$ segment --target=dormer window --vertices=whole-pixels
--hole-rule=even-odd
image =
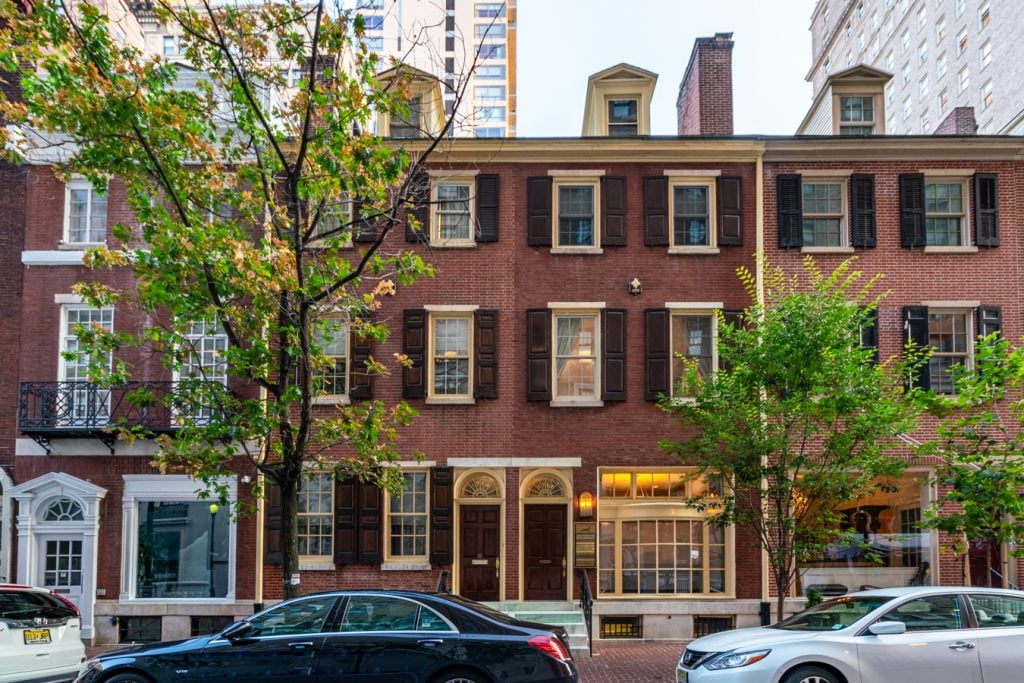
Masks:
[[[422,137],[421,124],[421,104],[419,98],[411,98],[405,102],[404,111],[396,111],[391,113],[390,122],[390,137],[395,138],[409,139]]]
[[[840,135],[851,136],[865,136],[874,134],[874,106],[873,97],[867,96],[842,96],[840,100]]]
[[[638,101],[634,99],[610,99],[608,103],[608,136],[613,137],[629,137],[638,135]]]

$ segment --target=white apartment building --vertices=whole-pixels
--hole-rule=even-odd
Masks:
[[[973,107],[979,134],[1024,134],[1024,97],[1019,86],[1024,80],[1024,3],[1019,0],[818,0],[811,17],[812,65],[806,77],[813,85],[815,98],[829,86],[829,77],[863,63],[893,76],[884,87],[884,104],[873,112],[876,133],[897,134],[932,134],[956,107]]]

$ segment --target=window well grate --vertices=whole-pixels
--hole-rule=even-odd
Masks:
[[[160,642],[162,634],[162,617],[124,617],[118,617],[119,642],[124,643],[133,642],[137,643],[148,642]]]
[[[600,633],[602,639],[627,639],[642,638],[642,616],[602,616],[600,619]]]
[[[693,637],[697,638],[734,629],[735,627],[735,616],[730,615],[726,616],[694,616],[693,621]]]
[[[235,621],[231,616],[211,615],[206,616],[191,616],[191,634],[193,637],[210,635],[218,633]]]

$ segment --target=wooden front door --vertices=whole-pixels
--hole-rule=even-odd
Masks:
[[[568,559],[567,553],[566,522],[567,509],[565,505],[525,505],[524,544],[525,600],[567,600],[566,579]]]
[[[460,573],[459,594],[467,598],[479,601],[499,601],[499,580],[500,576],[499,555],[500,506],[462,506],[460,526]]]

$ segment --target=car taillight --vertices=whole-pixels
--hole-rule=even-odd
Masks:
[[[79,608],[70,600],[61,594],[55,592],[51,590],[51,595],[58,599],[68,606],[71,610],[72,609],[76,617],[81,621],[81,614]]]
[[[530,645],[560,661],[569,661],[570,657],[569,653],[563,644],[558,638],[551,636],[538,635],[530,638],[528,641]]]

